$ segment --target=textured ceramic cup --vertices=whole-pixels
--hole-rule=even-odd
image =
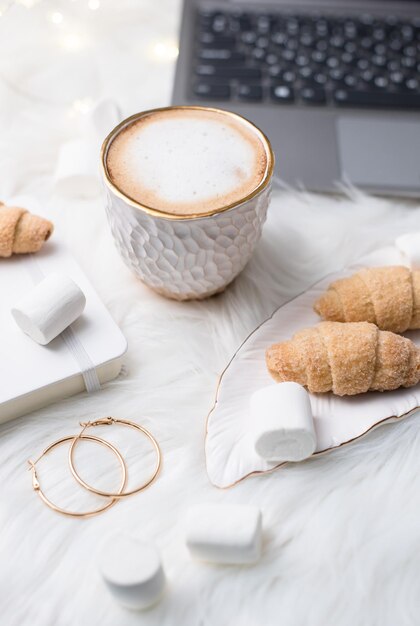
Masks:
[[[124,261],[144,283],[162,295],[179,300],[200,299],[222,291],[241,271],[249,260],[261,234],[269,202],[274,161],[271,145],[265,135],[249,121],[231,112],[217,110],[225,115],[237,117],[260,138],[266,151],[267,161],[265,172],[257,188],[250,194],[231,205],[218,208],[208,213],[193,215],[181,215],[168,213],[161,210],[143,205],[124,194],[113,184],[107,171],[107,152],[113,140],[126,126],[143,116],[167,109],[157,109],[136,114],[125,120],[113,129],[103,143],[101,153],[101,166],[107,194],[106,211],[116,245]],[[166,107],[179,109],[190,108],[207,111],[207,107]]]

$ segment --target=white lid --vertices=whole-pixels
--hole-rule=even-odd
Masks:
[[[116,585],[126,586],[137,585],[148,582],[157,576],[161,570],[161,564],[159,554],[153,543],[141,541],[127,534],[118,533],[114,533],[103,542],[99,559],[99,565],[102,575],[107,581]]]

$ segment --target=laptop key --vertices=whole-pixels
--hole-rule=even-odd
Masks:
[[[374,55],[372,58],[372,64],[378,67],[385,67],[387,63],[387,58],[384,56],[378,55]]]
[[[212,64],[230,62],[241,63],[245,61],[245,55],[241,53],[235,52],[229,49],[217,48],[205,48],[200,51],[199,56],[200,60],[205,61],[211,61]]]
[[[326,58],[326,53],[318,50],[315,50],[312,54],[312,59],[314,62],[323,64],[325,62]]]
[[[227,84],[215,84],[203,82],[197,82],[194,87],[194,94],[205,99],[212,99],[225,100],[230,99],[231,93],[231,87]]]
[[[291,62],[294,61],[296,55],[295,51],[286,49],[280,53],[281,58],[285,61],[287,62]]]
[[[358,76],[354,74],[348,74],[344,75],[343,81],[346,86],[352,88],[356,87],[359,81]]]
[[[323,39],[319,39],[316,44],[316,48],[318,51],[325,52],[329,49],[329,42]]]
[[[300,41],[301,45],[305,47],[312,48],[315,40],[313,36],[312,35],[308,33],[305,33],[301,36]]]
[[[414,30],[412,26],[407,24],[408,25],[404,25],[401,29],[401,34],[404,40],[409,41],[413,40],[414,34]]]
[[[236,18],[239,24],[240,29],[242,32],[247,31],[251,31],[252,29],[252,23],[249,13],[239,12],[236,16]]]
[[[337,67],[339,68],[334,68],[330,70],[329,71],[329,76],[331,80],[336,81],[342,81],[344,76],[344,71],[342,67]]]
[[[299,67],[307,66],[309,62],[309,57],[306,55],[304,54],[300,54],[296,57],[295,62]]]
[[[382,56],[387,54],[387,47],[386,45],[381,43],[382,44],[376,44],[374,47],[374,51],[376,55],[378,55]]]
[[[255,45],[259,48],[264,48],[264,49],[268,47],[270,42],[269,38],[265,36],[261,36],[259,37],[258,37],[255,43]]]
[[[417,91],[420,87],[420,84],[418,79],[416,78],[410,78],[405,82],[406,86],[409,90],[413,90]]]
[[[217,48],[230,49],[236,47],[236,42],[235,37],[229,36],[218,36],[213,33],[209,33],[203,32],[199,37],[199,41],[202,48],[206,47],[213,48]]]
[[[345,40],[343,37],[337,35],[330,38],[330,46],[331,44],[334,48],[338,48],[340,49],[344,46]]]
[[[371,50],[374,44],[374,41],[369,37],[365,37],[361,39],[360,43],[361,47],[365,50]]]
[[[393,39],[389,44],[390,49],[394,52],[399,52],[401,51],[403,46],[403,42],[399,39]]]
[[[398,71],[391,72],[390,77],[391,82],[395,84],[396,85],[403,83],[404,79],[404,74],[400,71],[396,70]]]
[[[306,86],[301,89],[300,94],[301,97],[304,102],[310,104],[324,104],[326,101],[326,95],[325,91],[322,87],[316,86]]]
[[[336,68],[340,66],[340,61],[338,57],[333,56],[328,58],[327,57],[326,65],[330,68]]]
[[[348,41],[344,46],[344,50],[349,53],[352,54],[356,53],[357,49],[357,45],[356,44],[354,41]]]
[[[299,76],[304,79],[311,79],[314,73],[314,72],[313,68],[307,65],[303,67],[300,67],[299,70]]]
[[[292,84],[294,83],[296,79],[296,75],[294,71],[290,70],[287,70],[283,72],[282,77],[282,81],[288,84]]]
[[[274,101],[280,103],[290,103],[294,101],[294,93],[293,88],[287,85],[283,84],[279,84],[272,87],[271,92],[271,96]]]
[[[239,99],[249,101],[261,101],[263,97],[263,90],[261,85],[246,84],[243,83],[238,85],[237,91],[237,95]]]
[[[278,32],[274,32],[271,37],[271,40],[273,44],[280,46],[284,46],[288,40],[288,36],[285,32],[279,31]]]
[[[281,75],[283,71],[283,67],[280,65],[274,65],[268,67],[268,73],[270,77],[277,78]]]
[[[374,78],[374,82],[373,80],[375,86],[381,89],[385,89],[388,85],[389,84],[388,77],[384,75],[378,75]]]
[[[270,31],[271,27],[271,22],[270,18],[266,15],[260,15],[257,19],[257,24],[256,22],[257,30],[261,33],[267,33]]]
[[[386,39],[386,30],[383,28],[375,28],[373,31],[373,36],[374,40],[382,42],[383,41]]]
[[[415,46],[408,46],[403,49],[403,54],[408,57],[416,57],[417,52]]]
[[[266,57],[266,63],[269,65],[273,65],[277,64],[279,60],[278,55],[277,55],[273,53],[269,53]]]
[[[347,65],[353,65],[355,61],[355,56],[352,54],[348,52],[345,52],[341,54],[341,62]]]
[[[227,26],[227,21],[226,17],[222,14],[216,16],[213,20],[211,24],[211,29],[215,32],[224,32]]]
[[[371,70],[364,70],[360,75],[362,80],[368,84],[373,82],[371,81],[373,81],[375,77],[375,73]]]
[[[391,72],[398,71],[401,69],[401,65],[399,60],[395,59],[393,59],[387,63],[387,69]]]
[[[416,65],[416,59],[411,57],[403,57],[401,60],[401,66],[407,69],[411,69],[415,67]]]
[[[217,65],[198,65],[196,68],[196,75],[203,76],[221,78],[231,78],[260,80],[262,74],[261,69],[243,66]]]
[[[257,38],[257,34],[255,32],[251,31],[246,31],[242,33],[240,38],[242,42],[243,43],[247,45],[252,45],[256,42]]]
[[[321,72],[319,72],[315,74],[313,78],[314,82],[320,85],[324,85],[328,82],[328,78],[327,75]]]
[[[299,44],[298,40],[292,37],[291,37],[286,40],[285,48],[288,50],[294,51],[298,50],[299,46]]]
[[[257,48],[253,49],[251,54],[252,58],[258,62],[263,61],[266,59],[266,52],[264,49],[260,48]]]
[[[339,106],[355,106],[364,107],[387,108],[399,108],[420,109],[420,93],[403,92],[399,93],[385,92],[380,90],[362,91],[339,89],[334,94],[334,101]]]

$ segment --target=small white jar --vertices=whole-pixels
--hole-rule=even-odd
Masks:
[[[127,534],[117,532],[108,536],[102,544],[98,565],[104,582],[115,600],[123,607],[134,610],[145,610],[155,605],[160,599],[164,592],[166,581],[159,553],[153,543],[141,541]]]

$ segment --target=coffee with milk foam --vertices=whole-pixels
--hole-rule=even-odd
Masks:
[[[167,213],[178,215],[198,215],[212,212],[238,202],[245,198],[257,188],[266,174],[268,158],[266,148],[260,135],[253,128],[240,118],[218,111],[185,108],[155,111],[138,118],[122,129],[111,142],[106,158],[106,167],[110,180],[123,194],[142,205]]]

